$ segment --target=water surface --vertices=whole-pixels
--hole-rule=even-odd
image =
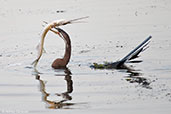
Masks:
[[[159,113],[168,114],[171,110],[171,80],[170,76],[171,72],[171,43],[170,36],[171,24],[170,20],[171,16],[171,2],[168,0],[143,0],[139,1],[135,0],[121,0],[117,1],[110,0],[106,1],[88,0],[54,1],[35,1],[31,0],[27,1],[18,0],[12,1],[4,0],[0,0],[1,4],[0,13],[1,28],[0,37],[0,99],[0,113],[31,113],[63,113],[61,114],[70,113],[107,113],[111,114],[116,113],[126,113],[130,114],[137,113]],[[38,44],[43,29],[42,25],[44,21],[50,22],[50,21],[63,18],[68,19],[78,18],[83,16],[90,16],[84,23],[75,24],[62,27],[70,35],[72,43],[72,55],[70,63],[68,65],[69,72],[65,70],[55,70],[51,68],[51,64],[54,59],[58,57],[62,57],[64,52],[64,41],[57,36],[49,32],[47,36],[45,46],[46,52],[41,59],[36,73],[32,67],[31,64],[37,55],[36,46]],[[150,35],[153,35],[149,49],[142,53],[139,59],[144,61],[141,63],[127,65],[136,70],[132,72],[124,70],[94,70],[89,67],[93,62],[116,61],[120,59],[141,42]]]

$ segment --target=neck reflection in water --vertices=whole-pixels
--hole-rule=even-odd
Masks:
[[[73,83],[70,70],[67,68],[65,69],[64,70],[65,75],[64,73],[64,75],[60,75],[60,76],[64,76],[64,80],[66,81],[67,88],[66,92],[60,93],[55,93],[56,97],[58,98],[58,97],[62,98],[62,100],[56,101],[56,99],[52,100],[49,100],[48,98],[51,94],[52,93],[48,93],[46,90],[46,81],[42,80],[40,75],[38,74],[36,74],[36,81],[37,79],[40,83],[40,91],[42,95],[42,100],[49,106],[46,106],[50,109],[70,109],[70,106],[75,104],[73,103],[68,103],[66,102],[72,100],[72,96],[71,98],[70,93],[72,93],[73,89]]]

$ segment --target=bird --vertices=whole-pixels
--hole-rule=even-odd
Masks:
[[[128,67],[127,67],[125,63],[129,62],[130,63],[134,63],[143,62],[141,61],[133,61],[133,59],[138,58],[140,53],[147,49],[149,47],[148,45],[150,42],[150,38],[151,40],[152,36],[147,37],[142,43],[141,43],[135,48],[124,57],[120,60],[115,62],[105,62],[104,64],[92,63],[94,64],[90,66],[91,68],[98,69],[123,69],[132,70]]]
[[[51,66],[55,69],[66,68],[67,65],[70,59],[71,53],[71,41],[69,36],[63,29],[59,28],[59,26],[63,26],[65,25],[79,22],[79,20],[84,19],[89,17],[90,16],[87,16],[83,17],[70,20],[67,20],[63,19],[54,21],[48,24],[47,22],[44,22],[48,25],[46,26],[45,27],[41,37],[41,41],[37,47],[38,49],[38,55],[37,59],[32,62],[32,66],[33,64],[35,69],[43,53],[44,49],[44,43],[46,35],[49,32],[47,31],[51,31],[60,36],[65,42],[66,47],[64,56],[63,58],[59,58],[54,61]]]
[[[54,28],[59,32],[54,31],[52,32],[56,32],[55,33],[60,35],[61,37],[65,42],[65,50],[64,57],[62,58],[58,58],[55,60],[54,61],[52,64],[52,68],[57,69],[63,68],[61,69],[66,68],[66,66],[68,63],[70,59],[71,55],[71,41],[69,36],[63,29],[59,28]]]

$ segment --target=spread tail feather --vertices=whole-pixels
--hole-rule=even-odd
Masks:
[[[153,37],[151,36],[150,36],[147,38],[133,50],[129,53],[122,59],[119,61],[119,65],[122,65],[126,62],[133,59],[137,58],[140,53],[148,48],[147,45],[148,45],[150,41],[149,40]]]

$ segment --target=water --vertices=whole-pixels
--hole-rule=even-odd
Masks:
[[[158,113],[169,114],[171,107],[171,80],[170,76],[171,72],[171,47],[170,32],[171,28],[170,17],[171,19],[170,10],[171,2],[167,0],[154,0],[130,1],[126,0],[115,1],[111,0],[107,1],[89,1],[73,0],[69,2],[64,0],[62,1],[26,1],[24,2],[20,0],[12,1],[1,0],[0,17],[1,24],[0,41],[1,42],[0,49],[0,113],[50,113],[102,113],[138,113]],[[62,57],[64,52],[64,41],[52,33],[48,33],[45,44],[46,52],[41,59],[38,65],[37,72],[32,68],[31,63],[35,60],[37,55],[36,46],[38,44],[43,29],[42,25],[44,21],[50,22],[50,21],[63,18],[66,19],[73,19],[84,16],[90,16],[85,22],[61,27],[71,36],[72,46],[72,56],[68,68],[71,73],[65,73],[65,70],[55,70],[51,68],[51,64],[54,59],[58,57]],[[120,59],[124,56],[141,42],[150,35],[153,36],[148,49],[142,53],[139,59],[144,61],[142,63],[126,64],[137,71],[131,72],[124,70],[94,70],[89,67],[93,62],[116,61]]]

